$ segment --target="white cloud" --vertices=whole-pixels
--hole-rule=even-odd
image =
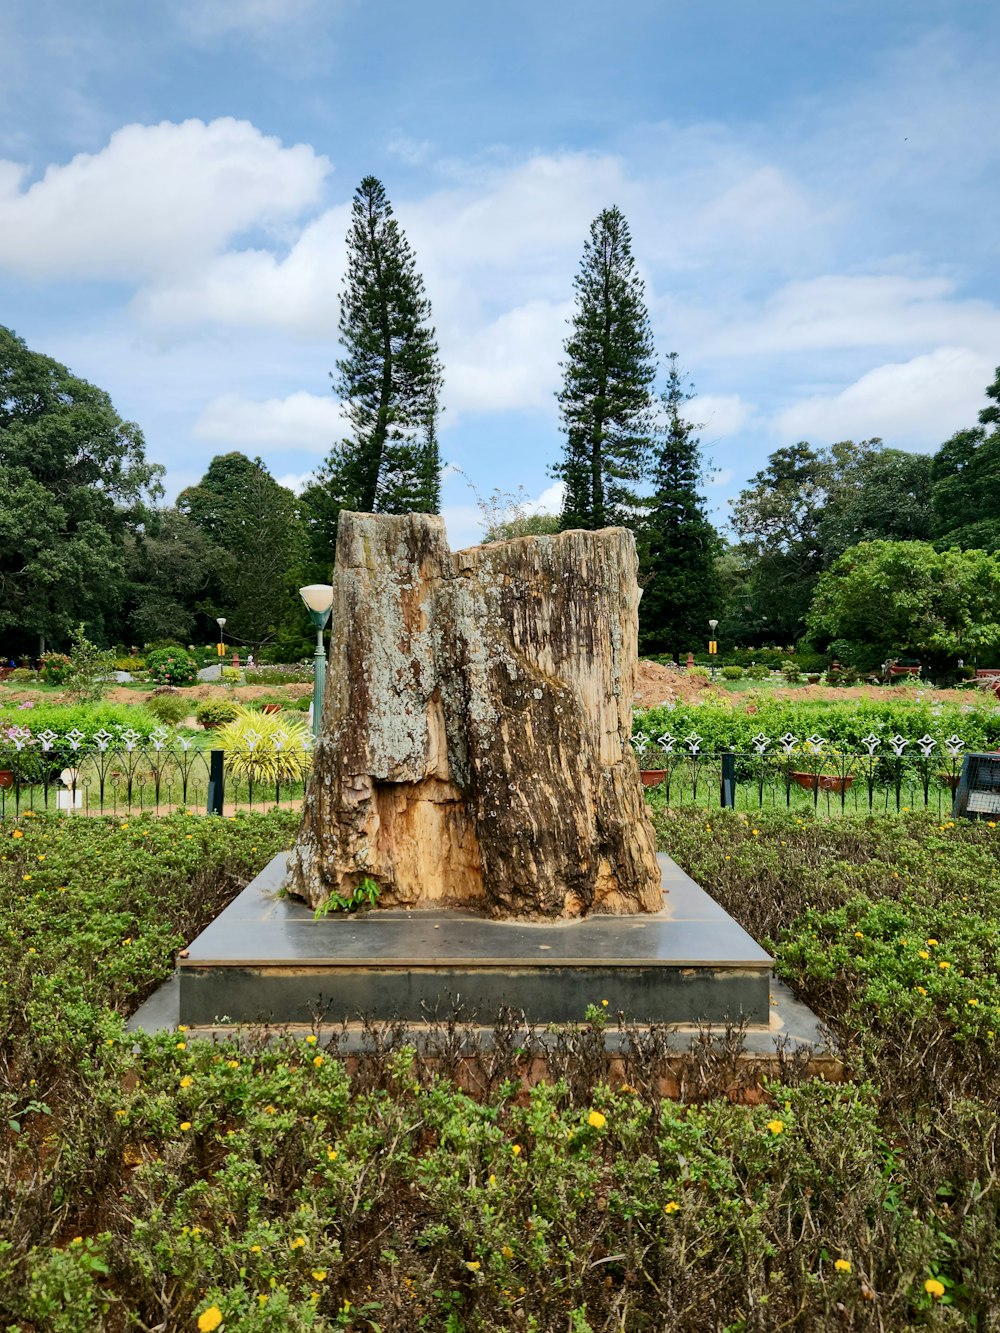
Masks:
[[[555,411],[554,392],[559,385],[559,364],[571,303],[556,305],[538,301],[509,311],[471,335],[463,338],[448,329],[442,339],[442,354],[446,366],[445,401],[451,413],[535,409]]]
[[[842,391],[812,396],[779,412],[774,421],[775,430],[786,439],[808,439],[817,444],[879,436],[890,446],[934,449],[958,429],[975,423],[976,415],[982,405],[984,385],[990,382],[993,371],[992,359],[967,348],[942,347],[902,363],[885,364],[866,373]]]
[[[198,438],[232,444],[245,451],[266,448],[274,450],[298,449],[324,455],[341,437],[345,421],[342,404],[332,397],[324,398],[305,392],[296,392],[284,398],[252,400],[233,393],[219,395],[207,404],[193,427],[193,434]]]
[[[717,355],[757,356],[778,352],[810,352],[833,348],[907,348],[917,346],[966,345],[984,349],[1000,345],[1000,310],[986,301],[955,299],[955,284],[945,277],[915,277],[891,274],[828,275],[784,285],[754,316],[729,325],[710,342],[710,350]]]
[[[542,491],[538,498],[524,506],[529,514],[559,514],[562,510],[565,492],[565,482],[557,481]]]
[[[300,473],[289,473],[276,478],[278,484],[287,488],[297,495],[312,481],[314,475],[312,470]]]
[[[314,9],[316,0],[186,0],[175,9],[175,16],[194,36],[213,37],[235,32],[244,32],[258,37],[267,35],[277,28],[282,28],[300,19]]]
[[[95,154],[80,153],[67,164],[48,167],[42,179],[22,190],[24,171],[12,162],[0,164],[0,265],[31,276],[142,280],[206,263],[242,231],[288,221],[316,202],[331,164],[306,144],[287,148],[246,121],[224,118],[207,123],[197,120],[148,126],[131,124],[115,132],[105,148]]]
[[[745,426],[751,414],[750,406],[738,395],[717,395],[706,394],[695,396],[685,407],[685,417],[698,422],[703,435],[715,439],[736,434]]]

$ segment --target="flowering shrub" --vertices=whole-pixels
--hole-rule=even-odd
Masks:
[[[65,684],[72,673],[73,666],[72,659],[67,655],[60,653],[50,653],[41,659],[39,675],[45,683],[57,686]]]
[[[183,650],[166,648],[149,653],[146,660],[146,665],[150,681],[158,685],[171,685],[176,686],[192,684],[196,679],[198,667],[195,659]]]

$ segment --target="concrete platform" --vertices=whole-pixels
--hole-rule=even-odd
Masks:
[[[588,1004],[607,999],[610,1012],[623,1011],[632,1021],[686,1024],[744,1019],[764,1031],[770,1026],[770,956],[667,856],[659,857],[666,898],[659,914],[550,923],[501,922],[454,910],[387,910],[317,919],[304,904],[278,896],[286,869],[283,854],[274,860],[189,947],[178,971],[178,1018],[192,1027],[254,1023],[299,1024],[352,1021],[362,1016],[420,1023],[460,1005],[488,1026],[503,1005],[523,1013],[530,1024],[581,1021]]]

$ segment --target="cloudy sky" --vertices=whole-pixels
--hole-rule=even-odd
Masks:
[[[716,521],[725,522],[728,500],[779,445],[878,436],[895,447],[926,451],[974,420],[1000,357],[1000,81],[996,77],[1000,11],[994,0],[712,0],[508,0],[496,6],[461,0],[89,0],[6,0],[0,8],[0,322],[110,392],[120,412],[143,426],[149,457],[166,465],[169,495],[198,479],[213,454],[236,449],[261,456],[278,478],[297,486],[338,439],[339,411],[331,389],[350,197],[363,174],[381,177],[426,279],[445,366],[444,507],[453,544],[478,539],[474,487],[548,495],[561,440],[554,398],[574,276],[591,219],[613,203],[629,217],[661,357],[675,350],[699,392],[692,409],[716,472],[708,496]]]

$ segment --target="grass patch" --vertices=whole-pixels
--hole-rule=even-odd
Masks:
[[[443,1025],[431,1060],[419,1055],[405,1026],[388,1024],[369,1032],[374,1054],[357,1062],[341,1056],[337,1032],[301,1039],[189,1042],[182,1031],[136,1041],[123,1035],[122,1019],[172,967],[173,956],[293,834],[294,818],[284,814],[219,819],[25,820],[0,832],[0,1094],[8,1128],[0,1146],[0,1326],[57,1333],[210,1327],[277,1330],[691,1330],[994,1328],[1000,1303],[996,1067],[998,831],[919,818],[814,822],[805,817],[664,811],[655,815],[662,844],[756,935],[772,940],[781,972],[839,1034],[854,1081],[840,1086],[804,1080],[792,1065],[757,1104],[735,1104],[703,1077],[685,1104],[658,1096],[662,1046],[635,1036],[622,1079],[608,1085],[600,1002],[554,1040],[551,1085],[524,1088],[535,1037],[503,1022],[471,1088],[460,1060],[461,1026]]]

